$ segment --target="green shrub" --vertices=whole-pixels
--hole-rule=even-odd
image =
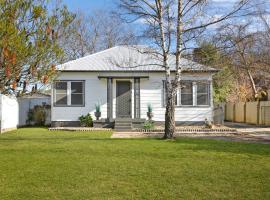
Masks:
[[[145,121],[143,126],[145,130],[146,129],[154,129],[154,122],[149,120]]]
[[[83,115],[79,117],[80,122],[81,126],[92,127],[93,127],[93,120],[91,114],[88,113],[87,115]]]

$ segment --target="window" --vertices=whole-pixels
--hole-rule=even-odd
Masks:
[[[181,105],[193,105],[193,85],[191,81],[183,81],[181,85]]]
[[[84,81],[59,81],[55,82],[55,93],[54,91],[55,97],[55,105],[58,106],[83,106],[84,104]]]
[[[60,81],[55,83],[55,104],[58,105],[67,105],[67,82],[64,82]]]
[[[198,82],[197,85],[197,105],[209,105],[210,103],[210,88],[208,83],[206,82]]]
[[[210,104],[210,84],[206,81],[200,81],[202,82],[196,81],[187,80],[185,81],[181,81],[180,89],[177,93],[176,98],[176,106],[209,106]],[[166,83],[167,82],[163,81],[163,105],[165,108],[166,104]]]

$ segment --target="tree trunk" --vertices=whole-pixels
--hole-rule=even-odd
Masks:
[[[258,94],[256,87],[253,77],[249,69],[247,69],[247,72],[249,77],[253,92],[254,98],[256,98],[257,92]]]
[[[166,107],[165,120],[165,133],[163,138],[166,139],[172,139],[174,135],[175,131],[175,99],[174,95],[168,95],[167,103]]]

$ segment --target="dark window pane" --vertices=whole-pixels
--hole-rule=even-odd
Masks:
[[[209,105],[209,103],[208,94],[198,94],[197,97],[197,104],[200,105]]]
[[[197,105],[208,105],[210,104],[209,95],[209,84],[207,83],[197,83]]]
[[[71,94],[71,105],[83,105],[83,94]]]
[[[57,93],[66,93],[67,87],[67,82],[56,82],[55,84],[55,88]]]
[[[67,105],[67,95],[65,94],[56,94],[56,103],[55,101],[56,105]]]
[[[83,93],[83,82],[71,82],[71,93]]]
[[[189,81],[184,82],[184,80],[181,84],[181,105],[193,105],[193,90],[192,83],[193,82]]]
[[[62,82],[62,81],[60,82],[55,82],[55,104],[58,105],[67,105],[67,82]]]
[[[181,86],[182,86],[181,89],[182,93],[192,93],[192,82],[183,82]]]
[[[197,86],[197,93],[207,93],[208,91],[208,84],[204,83],[198,83]]]
[[[181,97],[181,104],[184,105],[193,105],[193,98],[192,94],[182,94]]]

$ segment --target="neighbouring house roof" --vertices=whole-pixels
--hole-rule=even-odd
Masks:
[[[19,97],[21,98],[50,98],[51,96],[52,95],[41,93],[29,93],[27,94],[26,94],[22,96]]]
[[[96,71],[100,72],[105,71],[117,71],[122,72],[145,71],[149,72],[150,71],[164,71],[164,68],[162,67],[163,59],[160,54],[159,54],[152,49],[148,47],[144,46],[118,46],[90,55],[56,66],[59,71]],[[180,63],[182,67],[183,71],[198,72],[216,72],[217,70],[213,68],[206,66],[200,64],[183,58]],[[175,70],[175,56],[169,54],[168,63],[172,71]]]

